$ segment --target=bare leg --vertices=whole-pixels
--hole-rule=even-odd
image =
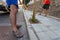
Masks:
[[[45,12],[46,16],[50,15],[48,13],[48,9],[46,9]]]
[[[17,29],[16,22],[16,15],[18,11],[17,7],[15,5],[11,5],[10,8],[11,9],[10,14],[10,18],[13,30],[14,35],[18,38],[19,38],[23,37],[23,33],[22,33]]]
[[[40,7],[41,11],[40,10],[40,15],[44,14],[43,13],[43,9],[44,8]]]
[[[47,16],[47,10],[45,8],[44,11],[45,16]]]
[[[43,16],[45,13],[45,9],[43,9],[42,12]]]
[[[10,8],[11,12],[10,10],[10,18],[13,29],[13,31],[17,31],[16,22],[16,15],[18,10],[16,6],[15,5],[11,5]]]

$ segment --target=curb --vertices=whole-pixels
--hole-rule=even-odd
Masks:
[[[29,38],[29,40],[38,40],[38,39],[35,34],[33,29],[30,27],[32,27],[28,20],[28,19],[26,15],[25,11],[28,11],[23,9],[23,11],[26,23],[28,32]]]
[[[33,28],[32,23],[31,25],[29,21],[28,21],[31,16],[31,12],[33,11],[29,12],[28,10],[24,10],[23,8],[23,11],[25,19],[27,26],[28,33],[29,35],[29,39],[32,40],[40,40],[40,39],[36,32],[38,32],[34,29],[35,25]],[[51,23],[45,22],[46,23],[48,23],[48,25],[46,24],[42,24],[39,26],[43,25],[47,27],[47,26],[51,24],[52,25]],[[52,16],[51,16],[47,16],[55,19],[60,19]],[[44,23],[44,21],[43,19],[41,22]],[[42,18],[46,18],[48,17],[44,17]],[[38,16],[37,20],[39,18]],[[37,13],[37,15],[38,15],[38,14]],[[43,32],[43,31],[42,30],[42,32]]]

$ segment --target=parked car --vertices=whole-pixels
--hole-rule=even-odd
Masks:
[[[7,9],[9,9],[2,4],[0,4],[0,14],[5,13],[9,13]]]

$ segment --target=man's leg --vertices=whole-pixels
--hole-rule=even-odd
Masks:
[[[41,9],[40,14],[41,16],[43,13],[43,8],[41,6],[40,11]]]
[[[48,9],[46,9],[45,12],[46,15],[44,16],[48,16],[49,14],[48,13]]]
[[[13,31],[17,31],[16,22],[16,15],[18,10],[16,6],[14,5],[10,5],[10,11],[11,9],[10,14],[10,20],[12,25]]]
[[[45,9],[43,8],[42,14],[45,14]]]
[[[10,18],[13,30],[14,35],[18,38],[19,38],[23,37],[23,33],[18,30],[16,24],[16,15],[18,11],[18,9],[15,5],[11,5],[10,8],[11,12],[10,10]]]
[[[50,4],[48,4],[47,6],[46,4],[46,8],[45,11],[47,17],[49,14],[48,12]]]
[[[42,8],[42,13],[40,13],[44,15],[45,13],[45,3]]]

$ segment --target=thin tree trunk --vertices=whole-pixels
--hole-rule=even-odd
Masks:
[[[35,19],[35,15],[36,7],[36,0],[34,0],[33,10],[33,14],[32,18]]]

